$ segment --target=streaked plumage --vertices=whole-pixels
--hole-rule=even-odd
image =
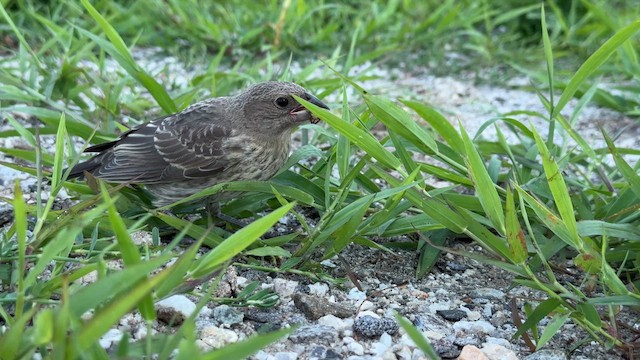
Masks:
[[[87,148],[85,152],[98,152],[96,156],[71,168],[70,178],[81,177],[85,171],[108,182],[142,184],[155,196],[154,206],[164,206],[221,182],[240,180],[266,180],[272,177],[288,158],[291,132],[297,125],[314,120],[310,112],[302,107],[291,95],[296,95],[324,108],[328,107],[301,87],[293,83],[279,82],[266,82],[253,86],[237,96],[214,98],[197,103],[178,113],[153,120],[123,134],[117,140]]]

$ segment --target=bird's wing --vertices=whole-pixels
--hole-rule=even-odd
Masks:
[[[93,172],[96,176],[111,182],[127,182],[152,184],[211,177],[219,173],[239,159],[235,152],[240,152],[241,147],[225,146],[225,142],[233,137],[234,133],[222,117],[223,113],[218,107],[210,103],[205,106],[192,107],[178,114],[155,120],[126,133],[111,145],[96,145],[93,149],[104,152],[100,156],[101,166]]]

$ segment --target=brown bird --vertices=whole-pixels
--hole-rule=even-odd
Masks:
[[[291,133],[295,127],[309,121],[315,123],[319,120],[294,99],[292,94],[328,110],[326,105],[297,84],[271,81],[255,85],[236,96],[212,98],[195,104],[178,113],[156,119],[124,133],[117,140],[89,147],[84,152],[98,152],[94,157],[73,167],[68,178],[82,177],[85,171],[107,182],[141,184],[155,197],[154,206],[165,206],[219,183],[240,180],[269,180],[282,167],[289,155]]]

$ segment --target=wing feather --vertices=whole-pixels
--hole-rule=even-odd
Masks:
[[[211,101],[197,104],[180,113],[155,120],[123,134],[120,139],[110,143],[95,145],[87,151],[100,151],[101,153],[89,161],[100,165],[91,171],[96,176],[111,182],[130,182],[148,184],[172,182],[181,180],[214,177],[239,160],[238,154],[229,154],[240,151],[242,147],[234,146],[225,148],[224,144],[237,134],[229,128],[229,122],[225,117],[225,109],[216,102]]]

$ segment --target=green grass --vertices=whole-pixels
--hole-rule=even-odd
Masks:
[[[626,155],[639,156],[639,149],[620,148],[603,132],[608,147],[595,149],[570,126],[581,106],[567,119],[560,114],[570,99],[601,104],[632,115],[638,113],[638,9],[623,2],[586,1],[550,2],[542,13],[537,2],[460,1],[410,1],[333,3],[320,1],[262,2],[259,11],[245,1],[196,2],[142,0],[137,2],[57,2],[3,1],[1,32],[5,57],[0,59],[0,100],[2,114],[15,129],[0,133],[0,137],[20,136],[31,150],[4,148],[0,152],[21,161],[2,165],[52,180],[49,186],[40,181],[36,204],[25,204],[18,182],[12,198],[3,199],[13,206],[15,219],[0,240],[0,317],[7,329],[0,337],[0,358],[30,357],[36,353],[52,357],[109,358],[96,341],[126,313],[136,308],[149,324],[155,319],[154,301],[176,293],[190,292],[193,284],[205,283],[199,306],[205,306],[215,288],[215,279],[228,264],[281,273],[292,273],[338,284],[345,280],[331,278],[317,265],[354,243],[383,250],[408,244],[376,243],[373,238],[419,233],[420,240],[408,245],[422,254],[416,276],[425,276],[452,235],[471,239],[485,249],[485,255],[464,254],[515,274],[517,283],[546,293],[547,300],[529,303],[517,336],[523,336],[532,350],[543,347],[566,321],[571,320],[605,346],[628,347],[618,334],[615,316],[621,306],[640,307],[638,270],[640,266],[640,175]],[[230,216],[245,217],[271,212],[238,231],[209,226],[205,218],[190,223],[184,215],[200,211],[182,203],[170,214],[144,208],[140,193],[106,184],[67,182],[62,169],[80,159],[77,138],[88,144],[111,140],[116,132],[158,114],[175,111],[205,97],[236,91],[249,82],[277,78],[297,81],[321,97],[337,93],[342,101],[331,112],[307,104],[328,126],[304,125],[304,133],[313,134],[276,178],[266,183],[242,182],[218,185],[195,196],[202,197],[221,190],[255,190],[222,209]],[[368,75],[346,76],[355,66],[399,63],[402,58],[416,66],[441,63],[453,50],[474,61],[450,64],[446,71],[475,70],[506,64],[531,76],[548,113],[535,115],[550,123],[549,136],[543,139],[531,125],[503,115],[496,140],[478,140],[425,103],[372,95],[357,84]],[[169,358],[175,348],[195,358],[242,358],[286,334],[269,334],[210,353],[200,353],[194,342],[194,318],[190,318],[173,334],[159,334],[128,346],[126,337],[118,347],[118,356]],[[155,71],[141,67],[132,52],[154,45],[197,69],[186,85],[174,85],[167,78],[167,69]],[[300,219],[303,231],[267,240],[258,239],[287,211]],[[274,306],[274,294],[249,289],[237,299],[215,299],[238,305]],[[579,285],[559,281],[552,269],[570,258],[582,272]],[[54,198],[63,188],[82,201],[66,210],[54,209]],[[129,234],[140,228],[154,233],[152,245],[134,245]],[[601,79],[624,82],[625,96],[593,85]],[[308,224],[295,205],[315,208],[320,215],[316,224]],[[41,146],[42,135],[55,137],[55,151],[49,154]],[[95,270],[99,281],[87,286],[78,285],[78,279]],[[379,140],[369,130],[381,122],[389,135]],[[425,182],[432,177],[450,182],[451,186],[436,189]],[[578,146],[560,143],[556,131],[565,130]],[[106,266],[108,260],[122,260],[125,270],[115,272]],[[438,165],[416,161],[413,154],[428,154]],[[294,73],[289,70],[290,59],[297,59],[304,68]],[[432,351],[403,321],[403,325],[426,351]],[[508,145],[504,131],[511,131],[521,142]],[[553,318],[542,331],[536,324],[547,315]],[[160,234],[171,234],[170,245],[160,245]],[[318,160],[307,167],[297,161],[313,156]],[[107,72],[109,60],[118,62],[116,74]],[[179,242],[187,236],[197,241],[188,248]],[[276,265],[261,260],[275,256],[283,260]],[[81,317],[90,309],[95,309],[89,321]],[[347,88],[357,94],[348,99]],[[163,266],[176,257],[173,267]]]

